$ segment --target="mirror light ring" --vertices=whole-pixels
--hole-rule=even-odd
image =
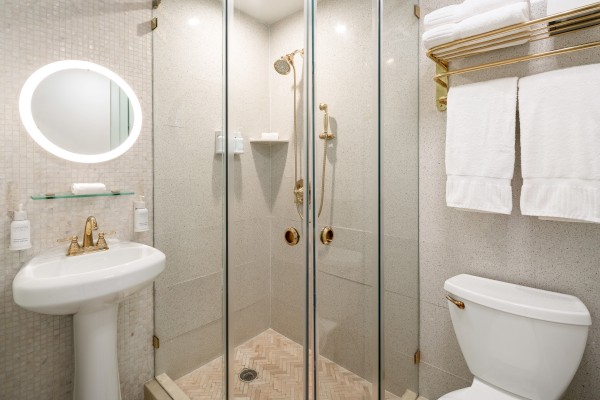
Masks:
[[[47,151],[56,156],[71,161],[81,163],[99,163],[114,159],[122,155],[130,149],[137,140],[140,134],[142,125],[142,112],[140,103],[132,88],[119,76],[107,68],[91,62],[75,60],[64,60],[45,65],[33,73],[26,81],[21,91],[19,99],[19,110],[22,122],[25,128],[34,141]],[[93,155],[84,155],[68,151],[52,143],[40,130],[34,120],[31,106],[34,93],[40,83],[49,76],[57,72],[70,69],[79,69],[92,71],[104,76],[117,84],[129,98],[134,117],[132,129],[127,139],[115,149],[104,153]]]

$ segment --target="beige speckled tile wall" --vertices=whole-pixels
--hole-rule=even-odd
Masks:
[[[66,400],[72,398],[73,372],[72,316],[49,316],[26,311],[15,305],[12,299],[12,281],[22,264],[35,255],[55,245],[55,240],[72,234],[81,234],[86,216],[95,214],[102,229],[117,230],[119,237],[152,244],[152,233],[132,234],[132,197],[33,201],[28,197],[35,193],[67,190],[72,182],[103,182],[111,188],[129,188],[146,196],[148,207],[152,214],[152,82],[151,33],[149,27],[151,0],[68,1],[64,0],[14,1],[2,1],[0,16],[0,318],[0,399],[47,399]],[[45,64],[63,59],[77,59],[95,62],[113,70],[132,86],[141,102],[144,117],[141,137],[127,154],[114,161],[93,165],[84,165],[63,161],[45,152],[31,139],[21,125],[18,109],[18,99],[20,88],[31,73]],[[137,400],[143,397],[143,383],[152,377],[153,370],[152,331],[152,289],[148,288],[125,300],[119,309],[119,366],[124,400]],[[33,249],[21,252],[9,252],[9,220],[6,211],[20,202],[24,203],[31,222]]]
[[[421,49],[420,94],[420,230],[421,338],[422,362],[420,372],[421,394],[430,399],[435,399],[452,390],[470,385],[471,377],[455,338],[444,295],[443,284],[446,279],[461,272],[576,295],[588,306],[594,320],[583,361],[564,399],[569,400],[596,400],[600,391],[600,326],[597,322],[600,317],[600,251],[598,244],[600,229],[597,225],[541,221],[534,218],[521,216],[519,210],[519,198],[522,181],[518,161],[513,182],[514,210],[511,216],[486,215],[456,211],[445,206],[445,184],[444,155],[446,114],[436,111],[434,99],[435,88],[433,82],[434,67]],[[509,76],[523,76],[570,66],[600,62],[600,51],[593,50],[567,56],[547,59],[452,78],[451,86]],[[500,51],[492,55],[481,56],[475,62],[522,54],[553,47],[552,40],[548,43],[540,42]],[[556,39],[556,47],[600,39],[600,30],[596,29]],[[458,3],[454,0],[421,0],[422,15],[440,7]],[[532,1],[534,18],[545,15],[545,1]]]

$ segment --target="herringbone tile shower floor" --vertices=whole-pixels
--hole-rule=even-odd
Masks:
[[[234,371],[236,372],[234,394],[236,400],[301,400],[303,381],[303,353],[302,346],[272,330],[268,330],[236,348]],[[371,384],[358,376],[322,356],[318,363],[319,389],[319,400],[361,400],[370,399]],[[221,357],[175,381],[179,387],[193,400],[222,400],[223,375]],[[258,372],[258,377],[250,383],[243,382],[236,376],[245,368],[252,368]],[[400,397],[386,392],[386,400],[400,400]]]

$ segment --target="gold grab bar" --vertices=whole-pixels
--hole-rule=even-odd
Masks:
[[[460,301],[457,300],[453,298],[449,295],[448,296],[447,294],[446,299],[455,305],[460,309],[465,309],[465,305],[464,302]]]

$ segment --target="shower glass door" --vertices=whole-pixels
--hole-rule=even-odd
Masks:
[[[380,374],[380,327],[379,196],[380,192],[379,171],[379,27],[378,2],[369,0],[329,0],[315,2],[313,34],[314,43],[313,126],[310,134],[312,149],[312,178],[315,188],[312,193],[312,206],[314,241],[312,252],[314,259],[315,311],[316,399],[348,398],[359,399],[378,399]]]
[[[226,50],[227,214],[227,308],[226,347],[228,399],[331,399],[335,398],[378,399],[380,374],[380,275],[379,78],[379,2],[370,0],[276,1],[233,0],[226,4]]]
[[[226,2],[226,63],[227,201],[227,272],[226,293],[227,325],[226,329],[227,399],[305,399],[307,382],[307,312],[308,286],[307,253],[309,246],[307,223],[307,159],[304,55],[305,39],[305,13],[303,0],[267,1],[231,0]]]

